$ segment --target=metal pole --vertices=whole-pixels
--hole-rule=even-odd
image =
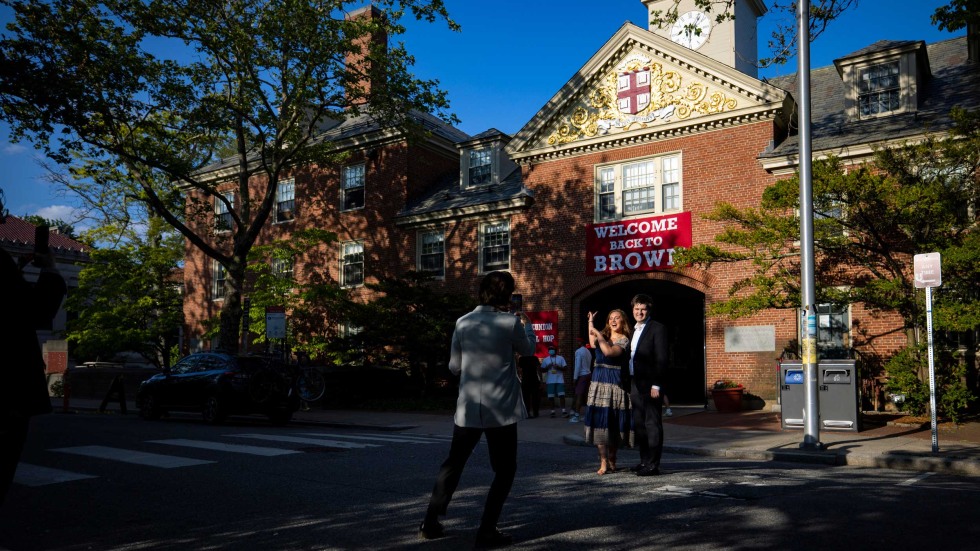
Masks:
[[[811,113],[810,104],[810,65],[809,0],[801,0],[798,4],[799,43],[798,48],[799,117],[800,169],[800,222],[802,307],[803,315],[801,331],[802,357],[804,372],[804,439],[799,447],[805,449],[824,449],[819,439],[819,405],[817,387],[818,366],[815,297],[812,186]]]
[[[928,348],[928,361],[930,392],[931,427],[932,437],[932,452],[938,452],[937,420],[936,403],[936,388],[934,362],[933,333],[932,320],[932,294],[931,287],[926,287],[927,336]]]

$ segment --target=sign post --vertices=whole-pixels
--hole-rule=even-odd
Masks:
[[[928,357],[932,441],[932,449],[934,453],[939,451],[937,429],[936,394],[932,318],[932,288],[941,286],[941,260],[940,253],[931,253],[914,255],[914,287],[919,288],[925,288],[926,294]]]

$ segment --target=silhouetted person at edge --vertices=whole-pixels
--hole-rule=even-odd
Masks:
[[[49,327],[66,293],[65,281],[56,268],[51,252],[35,253],[33,263],[42,270],[36,283],[31,284],[24,279],[21,269],[7,251],[0,249],[0,504],[6,496],[13,478],[26,440],[30,418],[35,415],[52,412],[45,374],[45,365],[36,332],[38,328]]]

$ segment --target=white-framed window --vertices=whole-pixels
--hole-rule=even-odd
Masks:
[[[222,264],[215,260],[212,260],[212,276],[211,295],[213,300],[217,300],[224,299],[225,295],[225,284],[227,277],[227,273],[226,269]]]
[[[230,191],[220,194],[227,200],[227,204],[216,197],[214,202],[215,212],[215,231],[222,232],[230,231],[233,227],[233,219],[231,209],[234,209],[234,192]]]
[[[500,270],[508,270],[510,266],[510,224],[506,221],[483,223],[480,228],[480,265],[482,273]]]
[[[344,167],[342,171],[341,185],[341,204],[342,210],[351,210],[365,207],[365,166],[363,163]]]
[[[348,287],[360,285],[364,283],[364,250],[363,243],[359,242],[347,242],[342,244],[341,253],[341,285]]]
[[[631,216],[679,211],[682,207],[681,157],[679,153],[609,165],[597,166],[595,178],[595,218],[600,221],[616,220]]]
[[[291,279],[293,275],[294,263],[291,258],[272,258],[270,261],[270,272],[276,277],[284,279]]]
[[[293,220],[295,216],[295,179],[292,178],[280,181],[277,184],[276,196],[275,219],[276,222],[281,222]]]
[[[468,186],[474,186],[487,184],[492,181],[492,148],[469,150],[468,169]]]
[[[901,110],[901,75],[900,64],[898,60],[886,62],[872,65],[858,69],[858,109],[861,117],[872,117]]]
[[[851,345],[849,332],[850,322],[849,307],[845,305],[839,305],[828,303],[816,304],[817,326],[817,340],[818,356],[823,359],[849,359]]]
[[[418,235],[418,260],[417,264],[419,272],[423,272],[434,276],[440,278],[445,276],[445,236],[442,229],[422,231]]]
[[[339,329],[340,336],[344,338],[349,338],[360,334],[363,330],[363,326],[356,325],[349,321],[345,321],[340,324]]]

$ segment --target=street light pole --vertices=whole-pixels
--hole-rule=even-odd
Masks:
[[[799,0],[798,5],[798,37],[799,130],[800,212],[801,279],[802,316],[800,329],[804,375],[804,438],[799,448],[806,449],[823,449],[819,440],[819,401],[817,389],[818,370],[815,292],[813,224],[812,178],[811,112],[810,91],[810,63],[809,0]]]

